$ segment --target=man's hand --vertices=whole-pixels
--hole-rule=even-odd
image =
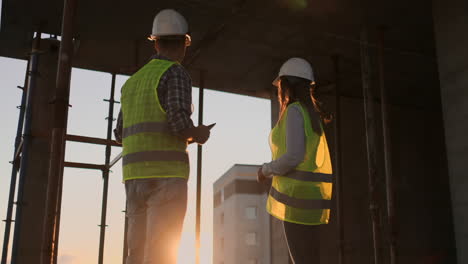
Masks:
[[[192,127],[181,132],[180,135],[186,139],[189,144],[193,143],[204,144],[208,139],[210,135],[210,127],[208,126],[203,125],[196,127]]]
[[[199,125],[201,126],[196,127],[195,134],[193,137],[194,141],[200,144],[203,144],[209,139],[210,135],[210,129],[209,127],[204,125]]]

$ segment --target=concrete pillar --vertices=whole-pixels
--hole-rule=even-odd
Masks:
[[[433,6],[434,22],[437,51],[443,113],[449,171],[454,227],[457,251],[458,263],[468,263],[468,191],[468,140],[468,42],[468,2],[464,0],[433,0]]]
[[[271,244],[271,264],[285,264],[289,263],[289,254],[286,241],[283,230],[282,221],[275,218],[270,215],[270,224],[271,232],[270,236]],[[274,128],[279,117],[279,105],[276,90],[272,89],[271,98],[271,124]]]
[[[51,130],[52,105],[50,103],[55,90],[55,81],[57,68],[58,54],[58,42],[54,42],[42,40],[40,49],[45,52],[39,58],[39,63],[37,83],[35,94],[33,101],[32,132],[33,136],[28,159],[29,168],[28,173],[25,178],[23,212],[21,222],[21,226],[18,243],[18,264],[23,264],[40,263],[40,258],[43,227],[43,222],[45,211],[45,202],[47,190],[47,186],[50,145],[49,141],[49,137]]]

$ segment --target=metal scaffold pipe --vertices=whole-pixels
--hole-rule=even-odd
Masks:
[[[37,83],[39,59],[40,52],[39,51],[41,33],[37,31],[37,36],[33,43],[32,51],[30,55],[28,73],[28,82],[27,86],[24,122],[24,126],[22,150],[20,165],[16,206],[15,223],[12,250],[11,263],[16,264],[19,252],[19,238],[22,225],[21,221],[22,217],[24,189],[25,178],[27,174],[28,170],[29,149],[30,149],[32,137],[32,121],[33,111],[32,103]]]
[[[376,123],[374,111],[374,99],[371,87],[372,75],[370,62],[369,47],[366,45],[361,44],[361,62],[362,82],[363,90],[366,137],[368,168],[368,175],[369,179],[368,182],[370,199],[369,206],[372,222],[374,253],[374,263],[379,264],[381,260],[381,241],[380,210],[378,200],[378,194],[376,176],[377,178],[376,149]],[[361,35],[361,43],[367,43],[367,30],[363,28]]]
[[[43,264],[50,264],[56,262],[56,258],[57,246],[60,223],[60,217],[56,217],[60,214],[61,196],[61,187],[63,180],[64,161],[65,151],[65,139],[67,127],[70,89],[70,83],[72,66],[73,50],[73,29],[77,0],[64,0],[62,24],[61,34],[62,38],[60,44],[56,85],[55,96],[52,102],[53,106],[52,132],[51,135],[51,149],[49,165],[49,171],[47,187],[47,192],[43,233],[42,254],[41,260]]]
[[[17,180],[17,176],[19,168],[19,163],[17,158],[17,154],[22,147],[21,142],[21,138],[23,130],[25,111],[26,105],[27,91],[30,62],[30,58],[28,58],[25,76],[24,86],[22,87],[22,91],[21,104],[19,107],[19,116],[18,120],[17,131],[14,146],[14,151],[12,163],[11,177],[6,216],[5,223],[5,227],[3,245],[2,253],[1,264],[5,264],[7,263],[9,244],[11,229],[11,225],[13,221],[12,217],[14,202],[14,196],[16,189]]]
[[[201,198],[202,164],[202,146],[198,144],[197,149],[197,178],[196,201],[196,258],[196,264],[200,264],[200,235],[201,213]],[[200,127],[203,123],[203,115],[204,93],[204,84],[205,78],[204,71],[200,69],[199,90],[199,107],[198,124]]]
[[[126,264],[126,260],[128,253],[128,246],[127,242],[128,232],[128,217],[126,216],[127,210],[127,206],[123,212],[124,212],[125,216],[124,225],[124,230],[123,247],[123,258],[122,263],[125,264]]]
[[[390,264],[397,264],[397,232],[396,228],[395,191],[394,180],[392,172],[392,166],[391,155],[392,155],[390,139],[390,132],[388,112],[387,94],[385,87],[385,79],[384,56],[385,49],[384,48],[384,39],[385,35],[384,28],[379,28],[378,53],[379,77],[379,82],[381,97],[381,108],[383,132],[384,157],[385,165],[386,193],[389,232],[390,252]]]
[[[109,169],[111,154],[112,145],[108,144],[105,151],[105,169],[101,172],[103,172],[103,185],[102,208],[101,214],[100,233],[99,252],[98,259],[98,263],[102,264],[104,260],[105,235],[107,224],[106,226],[107,206],[108,196],[109,174],[110,170]],[[114,117],[114,104],[116,103],[114,99],[115,89],[116,74],[113,72],[112,77],[110,96],[109,100],[105,100],[109,102],[109,108],[107,120],[108,121],[107,134],[107,141],[110,142],[112,141],[112,132]]]
[[[338,55],[334,55],[332,58],[334,67],[335,77],[335,110],[334,123],[335,135],[334,139],[335,155],[335,167],[334,165],[335,172],[334,172],[336,187],[336,195],[335,193],[336,205],[337,223],[338,229],[338,264],[344,264],[344,232],[343,209],[343,187],[342,176],[341,155],[342,151],[341,136],[341,105],[340,82],[340,72],[339,67],[340,59]]]

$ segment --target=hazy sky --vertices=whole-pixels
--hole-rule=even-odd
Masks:
[[[260,164],[271,159],[268,144],[268,135],[270,127],[270,102],[267,100],[206,90],[205,99],[204,119],[206,124],[217,122],[210,139],[204,147],[202,193],[202,256],[201,263],[212,263],[212,183],[234,164]],[[63,197],[59,264],[80,264],[97,263],[99,238],[99,230],[102,190],[101,173],[92,170],[66,169],[64,177],[64,193]],[[68,133],[96,137],[105,138],[107,127],[106,119],[108,106],[102,99],[108,98],[112,75],[104,73],[74,69],[72,75],[71,94]],[[5,219],[11,166],[8,162],[12,157],[18,114],[16,107],[20,102],[21,91],[15,87],[23,84],[26,62],[0,57],[0,84],[2,91],[0,106],[0,122],[2,126],[0,133],[0,163],[0,210],[1,219]],[[124,186],[121,182],[121,162],[113,168],[110,178],[107,230],[106,236],[105,263],[110,264],[121,263],[122,252],[125,200]],[[189,183],[189,204],[185,220],[179,264],[194,263],[195,198],[196,174],[196,145],[189,146],[191,166],[191,173]],[[105,147],[79,143],[67,143],[66,161],[103,164]],[[193,119],[197,124],[198,102],[198,89],[193,88],[193,99],[195,110]],[[117,79],[117,92],[128,77],[120,75]],[[112,158],[120,152],[120,148],[112,148]],[[208,70],[207,83],[209,83],[209,69]],[[4,223],[1,232],[3,238]],[[121,108],[117,105],[116,112]]]

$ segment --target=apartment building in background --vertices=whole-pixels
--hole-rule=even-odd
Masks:
[[[259,167],[258,165],[246,165],[236,164],[223,175],[214,183],[213,240],[213,264],[268,264],[272,263],[271,256],[271,240],[270,236],[271,232],[270,217],[265,208],[268,191],[266,187],[257,183],[256,178],[257,171]]]

